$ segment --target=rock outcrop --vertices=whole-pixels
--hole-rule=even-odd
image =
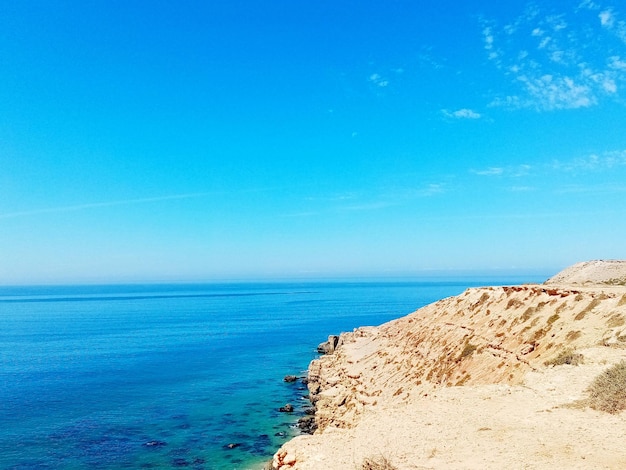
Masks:
[[[626,468],[626,454],[608,430],[623,436],[626,432],[626,420],[620,416],[608,416],[583,408],[566,408],[562,406],[582,399],[593,376],[612,363],[626,357],[626,288],[605,280],[619,279],[626,262],[610,262],[610,277],[590,275],[607,267],[596,261],[592,271],[587,264],[575,265],[542,285],[472,288],[457,296],[438,301],[407,316],[377,327],[365,327],[339,336],[329,353],[312,362],[309,368],[308,384],[311,400],[316,407],[314,435],[298,437],[284,445],[274,457],[274,469],[361,469],[365,460],[381,454],[393,464],[392,468],[511,468],[522,462],[536,468],[549,465],[559,468],[604,468]],[[579,442],[584,456],[573,451],[566,457],[537,449],[535,432],[544,435],[552,426],[565,427],[570,447]],[[529,434],[522,438],[507,430],[506,415],[523,421]],[[520,452],[511,454],[501,442],[507,434],[521,440]],[[557,359],[575,351],[583,359],[583,365],[573,366]],[[595,439],[607,449],[615,441],[615,450],[602,456],[590,446]],[[462,443],[449,442],[450,434],[459,429],[466,429]],[[563,416],[553,422],[549,420],[551,411],[558,408]],[[424,448],[424,442],[431,442],[432,449]],[[516,408],[516,403],[524,403],[523,410]]]

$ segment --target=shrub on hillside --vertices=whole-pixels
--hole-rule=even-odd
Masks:
[[[553,358],[543,363],[547,366],[552,365],[556,366],[561,365],[578,365],[583,363],[583,355],[579,353],[575,353],[574,350],[568,348],[561,351],[558,355]]]
[[[374,458],[371,457],[364,459],[361,469],[364,470],[397,470],[397,467],[391,464],[387,458],[382,456]]]
[[[589,394],[588,404],[591,408],[613,414],[618,413],[626,409],[626,361],[622,360],[621,362],[611,367],[598,376],[592,383],[587,390]]]

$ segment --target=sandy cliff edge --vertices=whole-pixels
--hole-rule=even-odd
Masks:
[[[559,273],[543,285],[472,288],[458,296],[440,300],[409,315],[377,327],[369,327],[342,334],[336,351],[313,361],[309,368],[309,389],[315,406],[318,429],[314,435],[299,436],[285,444],[274,456],[272,468],[283,470],[385,468],[389,469],[492,468],[626,468],[626,451],[622,442],[626,432],[626,413],[608,414],[582,405],[589,384],[603,371],[626,358],[626,288],[617,281],[626,278],[626,261],[580,263]],[[581,365],[555,365],[565,352],[583,356]],[[389,465],[376,467],[384,461]]]

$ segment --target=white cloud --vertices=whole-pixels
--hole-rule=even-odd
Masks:
[[[79,211],[119,206],[143,204],[167,201],[205,197],[217,194],[213,192],[202,192],[198,193],[190,193],[143,198],[91,203],[87,203],[68,206],[60,206],[41,209],[36,209],[10,213],[0,214],[0,219],[5,219],[38,215]]]
[[[543,14],[540,6],[529,7],[510,25],[499,28],[496,23],[482,18],[483,27],[482,34],[487,57],[510,81],[511,89],[504,89],[493,97],[488,106],[506,107],[511,109],[528,108],[543,111],[584,108],[596,105],[604,98],[620,98],[620,92],[626,85],[626,62],[615,54],[615,37],[626,43],[626,22],[620,20],[619,13],[613,8],[607,8],[587,0],[563,14]],[[589,10],[595,11],[591,16]]]
[[[495,37],[494,36],[493,31],[491,26],[484,26],[482,32],[483,37],[484,49],[488,52],[488,56],[489,60],[498,62],[496,61],[499,57],[499,51],[494,48]]]
[[[600,6],[591,0],[584,0],[579,4],[578,9],[579,9],[583,8],[591,10],[596,10],[600,8]]]
[[[613,80],[607,78],[602,82],[602,86],[607,93],[616,93],[617,91],[617,86]]]
[[[626,166],[626,150],[620,151],[610,151],[599,154],[592,154],[582,157],[575,158],[569,161],[554,161],[551,166],[554,170],[567,172],[588,171],[601,171],[610,170],[619,167]]]
[[[514,178],[518,178],[522,177],[527,176],[532,168],[529,164],[521,164],[516,166],[500,167],[495,166],[480,170],[470,170],[471,173],[481,176],[504,176]]]
[[[598,15],[600,19],[601,25],[607,28],[611,28],[614,24],[614,18],[612,12],[609,10],[607,10],[602,12]]]
[[[444,193],[444,186],[441,184],[436,184],[432,183],[434,184],[429,184],[425,187],[417,191],[418,196],[431,196]]]
[[[537,109],[542,110],[571,109],[588,107],[595,103],[596,99],[589,86],[577,82],[570,77],[557,77],[547,74],[540,77],[519,76],[518,79],[523,85],[530,99],[530,103],[534,104]]]
[[[598,16],[601,26],[612,33],[623,42],[626,44],[626,22],[622,20],[618,20],[618,16],[611,7],[600,12]]]
[[[564,59],[564,51],[559,51],[553,51],[550,56],[550,60],[551,60],[556,63],[562,63]]]
[[[483,170],[471,170],[471,172],[477,175],[484,176],[498,176],[503,174],[504,173],[504,169],[500,167],[490,167],[490,168]]]
[[[609,68],[616,70],[622,71],[626,71],[626,61],[620,60],[622,59],[618,56],[613,56],[609,57]]]
[[[542,49],[546,48],[552,39],[552,38],[548,36],[543,38],[538,47],[540,48],[538,49]]]
[[[483,27],[483,32],[484,46],[486,50],[489,50],[493,49],[494,38],[492,34],[492,30],[491,27],[485,27],[484,29]]]
[[[441,111],[445,116],[449,118],[462,119],[481,119],[482,115],[470,109],[463,108],[455,111],[443,110]]]
[[[380,87],[386,87],[389,85],[389,81],[383,78],[380,74],[376,73],[374,73],[369,76],[368,80],[374,84]]]

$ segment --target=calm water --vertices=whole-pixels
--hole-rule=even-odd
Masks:
[[[0,469],[105,469],[164,468],[235,469],[259,468],[285,440],[297,433],[292,426],[297,417],[276,411],[289,401],[300,411],[305,404],[301,384],[286,384],[281,379],[287,374],[304,374],[318,344],[331,334],[361,326],[381,324],[440,298],[458,294],[468,286],[516,283],[530,279],[504,279],[479,281],[354,283],[346,282],[310,283],[32,287],[0,287]]]

